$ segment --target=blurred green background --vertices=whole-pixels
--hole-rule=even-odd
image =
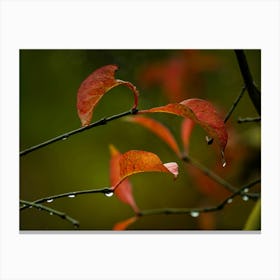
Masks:
[[[116,64],[120,67],[116,74],[116,78],[132,82],[140,92],[139,109],[145,109],[189,98],[197,97],[211,101],[224,117],[243,86],[243,81],[234,52],[229,50],[20,50],[20,151],[61,134],[80,127],[76,106],[77,91],[82,81],[97,68],[109,64]],[[120,119],[73,136],[35,151],[20,158],[20,198],[31,201],[47,196],[72,191],[109,186],[109,144],[114,144],[122,153],[132,149],[149,151],[157,154],[163,162],[178,161],[180,174],[175,182],[171,176],[158,173],[137,174],[131,177],[135,199],[140,209],[147,209],[169,207],[203,207],[216,205],[228,195],[221,186],[215,186],[195,170],[188,168],[165,143],[143,127]],[[255,117],[257,114],[246,92],[227,124],[229,131],[229,143],[226,149],[227,167],[222,169],[220,156],[214,145],[208,146],[205,141],[205,133],[201,128],[196,126],[192,134],[190,144],[190,155],[230,182],[235,186],[239,187],[259,177],[261,161],[260,152],[260,123],[236,124],[237,117]],[[245,201],[238,197],[222,211],[200,215],[197,219],[187,215],[160,215],[143,217],[128,228],[135,230],[188,230],[211,229],[233,230],[242,229],[256,201]],[[109,198],[101,194],[90,194],[71,198],[63,198],[46,204],[79,220],[81,230],[110,230],[117,223],[134,215],[132,209],[114,196]],[[133,102],[133,95],[128,88],[120,86],[113,89],[102,98],[93,114],[93,121],[131,109]],[[20,212],[20,230],[73,230],[72,225],[56,216],[32,208]],[[257,86],[261,88],[261,50],[245,50],[250,68]],[[181,118],[167,114],[155,114],[149,116],[161,121],[172,131],[181,147],[180,132]],[[256,186],[253,190],[260,190],[260,186]]]

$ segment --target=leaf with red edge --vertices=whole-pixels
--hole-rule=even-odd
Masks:
[[[180,155],[180,151],[176,141],[169,129],[159,122],[153,119],[147,117],[139,116],[136,116],[132,117],[128,117],[123,120],[128,120],[128,121],[137,123],[143,126],[151,131],[159,137],[168,144],[171,149],[178,155]]]
[[[125,85],[133,91],[134,95],[134,102],[133,109],[137,108],[138,102],[138,96],[139,94],[135,86],[129,82],[120,80],[114,78],[115,72],[119,67],[115,65],[106,65],[96,70],[85,79],[82,83],[78,91],[77,98],[77,108],[79,117],[83,126],[89,125],[92,118],[93,111],[95,107],[104,94],[113,88],[119,85]]]
[[[131,206],[134,211],[134,212],[138,213],[139,209],[134,199],[132,192],[132,188],[131,184],[128,179],[124,179],[119,185],[114,192],[117,198],[123,202]],[[110,152],[111,156],[110,165],[110,181],[112,186],[116,185],[120,180],[120,168],[119,161],[121,154],[113,145],[110,145]]]
[[[195,122],[188,118],[185,118],[182,123],[181,128],[181,138],[183,143],[184,151],[187,155],[188,154],[189,148],[190,137],[193,130],[193,128],[195,124]]]
[[[120,184],[123,180],[130,176],[134,174],[146,172],[162,172],[172,174],[175,179],[178,175],[178,166],[175,162],[163,164],[159,157],[155,154],[150,152],[144,151],[135,150],[131,150],[121,155],[119,159],[120,173],[120,181],[113,186],[112,189],[115,190]]]
[[[221,150],[222,156],[224,159],[224,150],[226,146],[228,137],[227,131],[223,120],[218,114],[216,110],[213,105],[209,102],[204,100],[194,98],[196,99],[189,99],[185,100],[180,103],[176,103],[170,104],[164,106],[152,108],[147,110],[142,110],[138,113],[148,113],[161,112],[173,114],[180,116],[189,118],[204,128],[209,135],[216,140]]]
[[[128,226],[129,226],[133,223],[139,218],[135,216],[133,217],[132,217],[123,221],[120,222],[114,225],[113,230],[126,230]]]

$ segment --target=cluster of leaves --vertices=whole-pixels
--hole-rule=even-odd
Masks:
[[[121,85],[127,86],[134,93],[134,103],[131,109],[135,114],[125,119],[130,122],[139,124],[151,131],[163,140],[176,154],[180,159],[188,153],[190,136],[195,124],[199,125],[205,130],[207,134],[218,146],[220,150],[222,158],[222,166],[226,164],[224,156],[228,138],[227,130],[223,120],[213,105],[209,102],[205,100],[196,98],[187,99],[177,103],[172,103],[162,106],[138,111],[137,107],[139,94],[135,86],[129,82],[120,80],[115,78],[115,71],[119,68],[115,65],[106,65],[96,70],[84,80],[78,91],[77,100],[77,105],[78,113],[82,126],[88,126],[91,122],[94,110],[96,106],[104,94],[114,87]],[[121,154],[112,144],[110,148],[111,155],[110,168],[111,191],[114,192],[120,201],[131,206],[136,215],[135,216],[115,225],[114,229],[124,229],[136,220],[139,216],[140,211],[133,196],[131,184],[127,178],[135,173],[148,172],[160,172],[171,173],[176,178],[178,175],[178,167],[177,163],[173,162],[163,164],[157,155],[150,152],[144,151],[131,150]],[[176,115],[183,118],[181,129],[181,134],[184,150],[181,153],[179,147],[174,137],[168,128],[161,123],[152,118],[143,115],[152,113],[166,113]]]

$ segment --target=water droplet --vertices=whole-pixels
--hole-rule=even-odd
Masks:
[[[61,139],[63,140],[67,140],[67,138],[69,137],[65,136]]]
[[[53,212],[48,213],[51,215],[53,215]]]
[[[248,187],[247,189],[246,187],[243,191],[243,192],[248,193],[249,191]]]
[[[69,198],[75,198],[75,195],[73,194],[68,195]]]
[[[225,158],[224,152],[222,151],[221,150],[222,158],[222,167],[225,167],[227,164]]]
[[[205,137],[205,138],[208,145],[211,145],[213,143],[214,139],[208,136]]]
[[[111,191],[108,192],[107,193],[106,191],[105,196],[110,197],[112,197],[114,193]]]
[[[50,203],[53,202],[53,199],[48,199],[46,202]]]
[[[233,201],[232,197],[231,199],[230,197],[227,201],[228,204],[232,203]]]
[[[190,215],[195,218],[196,217],[197,217],[201,214],[197,211],[194,211],[190,212]]]
[[[29,207],[30,209],[34,207],[32,206],[31,204]]]
[[[246,195],[242,196],[242,198],[244,201],[248,201],[249,199],[250,198]]]

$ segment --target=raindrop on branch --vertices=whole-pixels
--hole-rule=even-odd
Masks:
[[[53,212],[50,212],[49,215],[53,215]]]
[[[114,191],[107,191],[109,192],[105,192],[105,196],[110,197],[112,197],[114,193],[112,192]]]
[[[53,202],[53,199],[49,199],[45,202],[49,203]]]
[[[191,214],[190,215],[195,218],[199,216],[201,214],[197,211],[193,211],[189,213]]]
[[[242,198],[244,201],[248,201],[249,199],[250,198],[246,195],[242,196]]]
[[[73,194],[68,195],[69,198],[75,198],[75,195]]]
[[[227,201],[228,204],[232,203],[233,201],[232,197],[231,199],[230,197]]]

